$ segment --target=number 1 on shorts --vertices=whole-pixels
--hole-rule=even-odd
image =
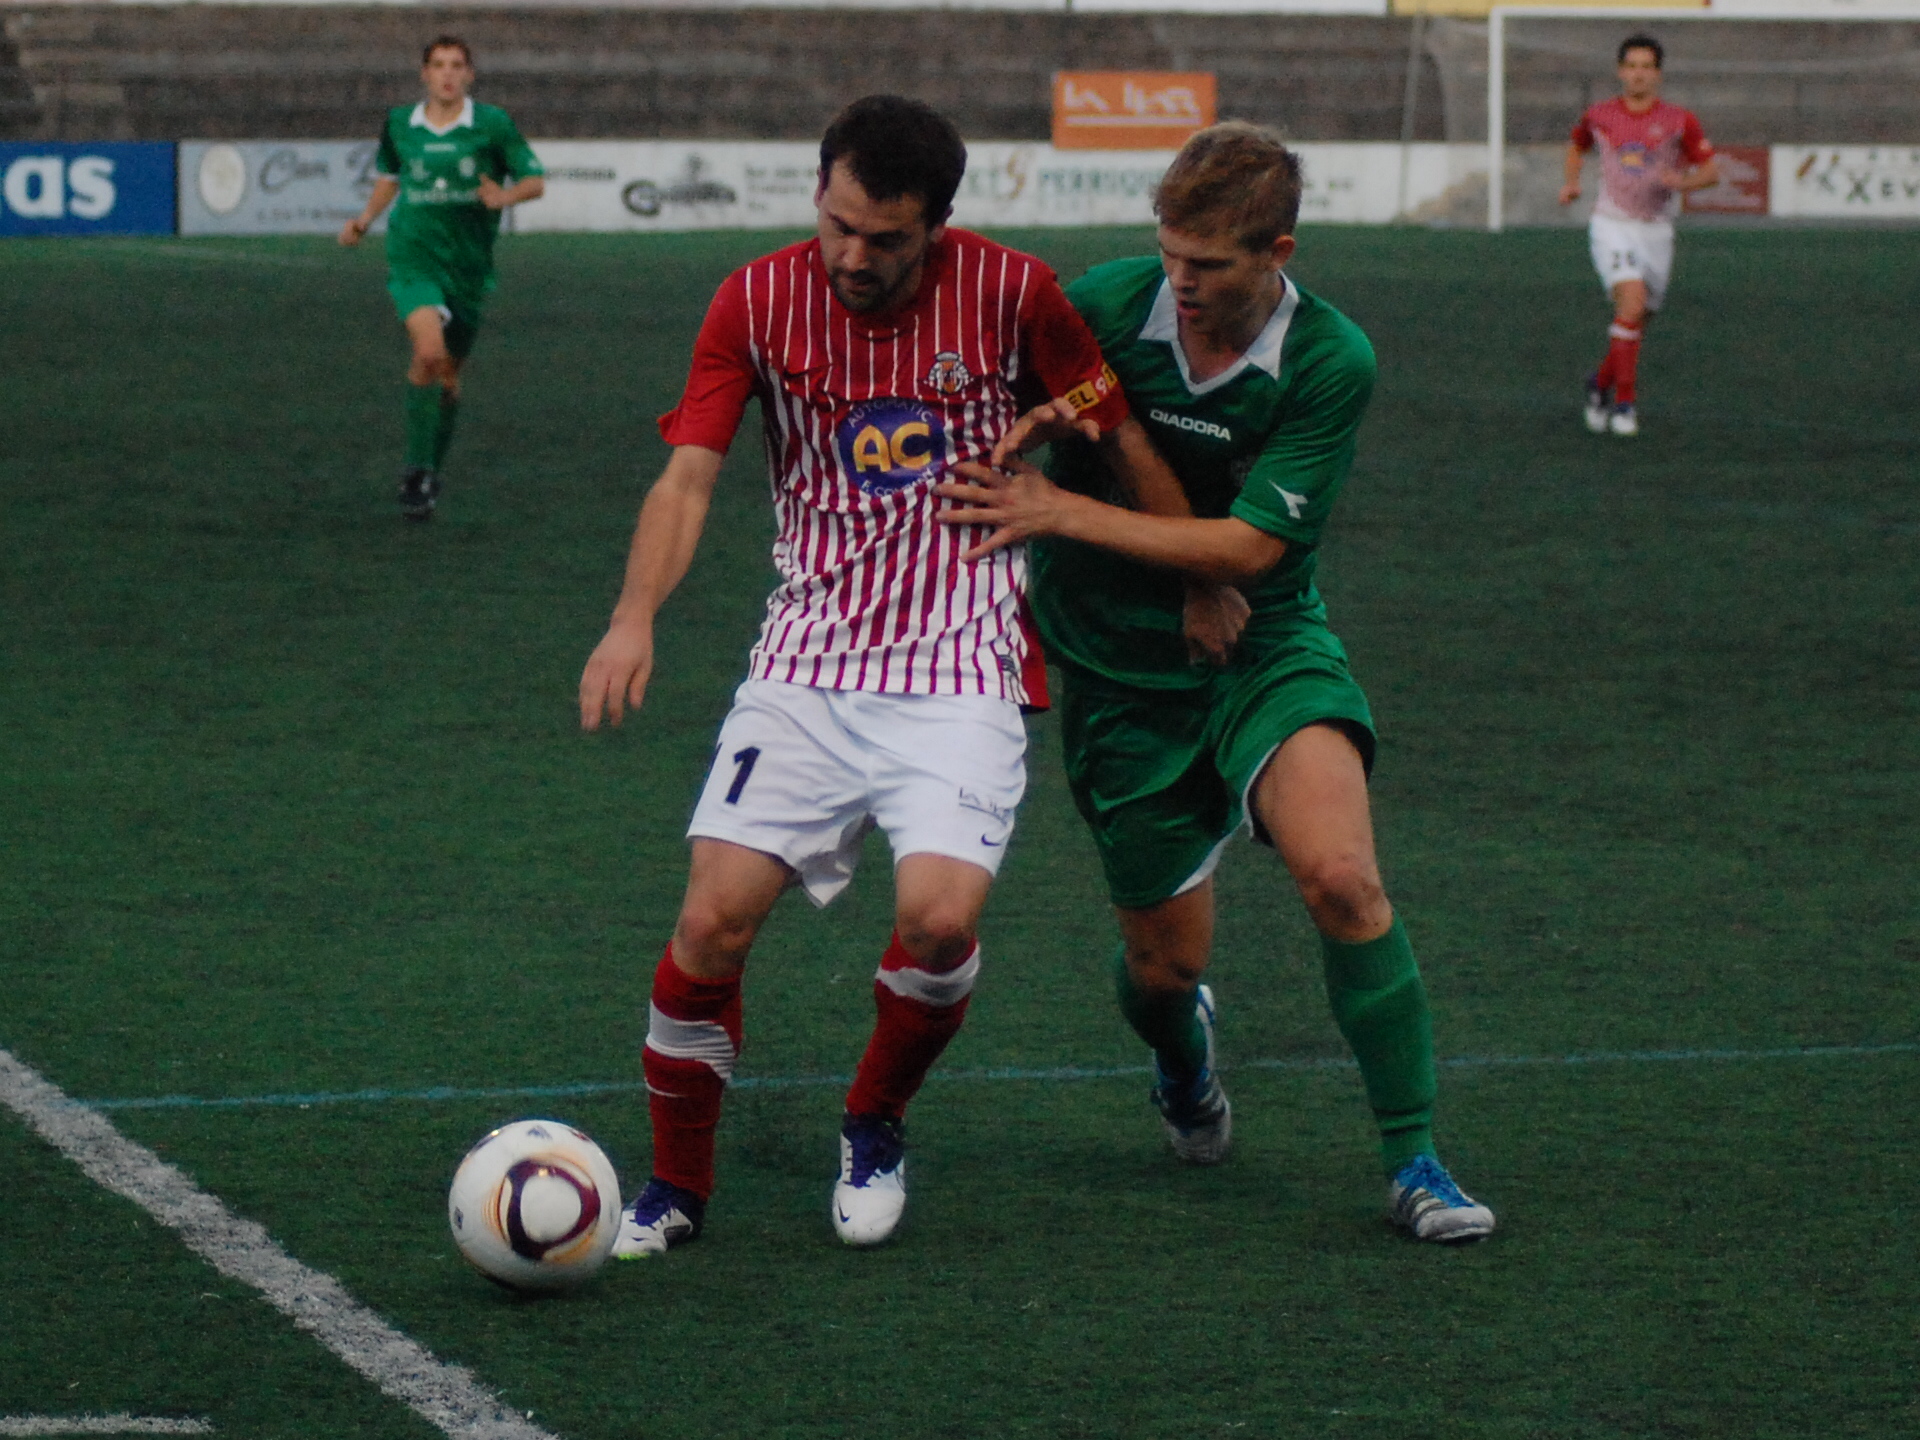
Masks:
[[[725,803],[730,805],[737,804],[752,772],[761,752],[758,747],[746,747],[734,753],[732,757],[737,765],[737,770],[725,798]]]

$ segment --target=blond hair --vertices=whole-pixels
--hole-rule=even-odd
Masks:
[[[1297,222],[1302,190],[1300,162],[1274,130],[1243,121],[1227,121],[1198,131],[1188,139],[1155,191],[1154,211],[1163,224],[1190,232],[1228,230],[1244,248],[1263,250],[1283,235],[1291,235]]]

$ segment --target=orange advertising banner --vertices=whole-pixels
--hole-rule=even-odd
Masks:
[[[1216,78],[1211,72],[1058,72],[1054,75],[1052,140],[1056,149],[1177,149],[1194,131],[1214,123],[1216,111]]]

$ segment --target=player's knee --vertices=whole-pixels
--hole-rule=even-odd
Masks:
[[[902,947],[924,968],[937,972],[953,968],[965,962],[976,945],[974,917],[959,907],[935,903],[898,915],[896,927]]]
[[[1206,970],[1206,955],[1190,953],[1184,948],[1137,941],[1129,945],[1126,960],[1129,977],[1138,988],[1148,991],[1189,992],[1198,984]]]
[[[1311,917],[1319,931],[1339,939],[1353,933],[1371,930],[1389,905],[1376,867],[1364,857],[1342,855],[1323,858],[1297,872],[1295,880]]]
[[[736,969],[744,962],[757,928],[752,921],[732,913],[721,905],[689,897],[679,916],[673,941],[676,956],[693,974]]]

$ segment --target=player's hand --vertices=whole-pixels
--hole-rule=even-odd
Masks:
[[[651,624],[615,620],[590,656],[580,681],[579,697],[582,729],[590,733],[598,729],[604,714],[615,727],[621,724],[628,709],[638,710],[642,705],[653,659],[653,640]]]
[[[342,246],[351,247],[356,246],[367,232],[367,225],[357,216],[346,221],[338,235],[338,241]]]
[[[491,176],[481,175],[478,184],[478,198],[485,207],[492,210],[502,210],[508,206],[507,192]]]
[[[1581,185],[1576,181],[1565,183],[1561,188],[1558,198],[1558,203],[1564,206],[1572,203],[1581,195]]]
[[[1066,398],[1056,398],[1038,406],[1020,418],[992,448],[989,464],[1000,468],[1008,459],[1044,444],[1077,436],[1095,442],[1101,438],[1097,422],[1081,417]]]
[[[1227,664],[1250,615],[1250,605],[1240,591],[1234,587],[1190,579],[1187,583],[1183,611],[1183,632],[1190,661],[1220,667]]]
[[[956,525],[991,525],[994,532],[961,556],[962,561],[974,562],[997,550],[1035,536],[1056,533],[1067,497],[1037,467],[1013,457],[998,469],[967,461],[956,465],[951,473],[963,478],[934,485],[933,492],[943,498],[963,502],[964,506],[941,510],[936,517],[941,523]]]

